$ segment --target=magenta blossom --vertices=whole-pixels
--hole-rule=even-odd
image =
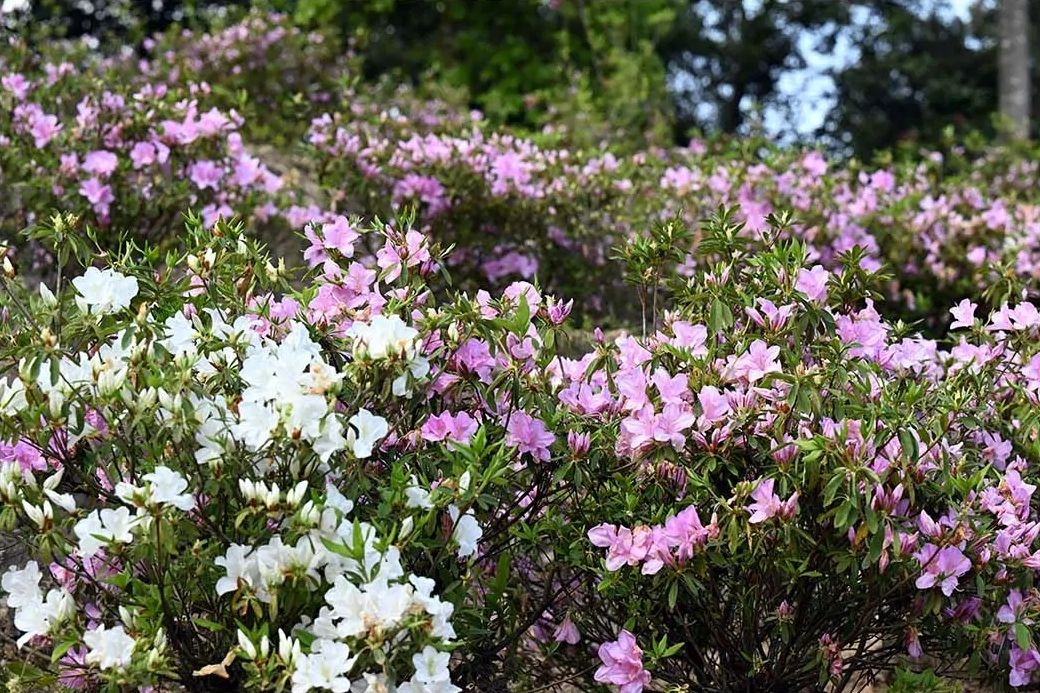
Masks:
[[[830,272],[820,265],[816,265],[811,270],[805,269],[800,269],[795,287],[797,291],[805,296],[810,300],[819,304],[824,304],[827,300],[827,284],[831,276]]]
[[[797,513],[798,492],[793,493],[788,500],[782,502],[778,495],[773,492],[775,482],[771,479],[767,479],[759,483],[750,496],[756,501],[745,508],[752,514],[748,523],[755,524],[764,522],[774,517],[779,517],[783,519],[790,519]]]
[[[925,571],[917,579],[915,584],[920,589],[928,589],[939,584],[944,595],[950,596],[957,587],[959,577],[971,569],[971,562],[960,549],[954,546],[947,546],[940,549],[933,544],[928,544],[915,556]]]
[[[522,411],[515,411],[509,417],[507,428],[507,444],[516,448],[521,454],[530,453],[536,460],[549,461],[550,457],[549,446],[555,441],[555,436],[547,430],[544,422]]]
[[[480,424],[469,413],[463,412],[453,415],[449,412],[443,412],[438,415],[430,417],[422,426],[420,432],[422,439],[429,441],[440,441],[447,440],[463,444],[468,444],[473,435],[477,430]]]
[[[643,668],[642,651],[638,646],[632,633],[626,630],[621,630],[616,641],[601,644],[597,652],[603,664],[595,673],[594,680],[618,686],[618,693],[640,693],[651,680],[650,673]]]

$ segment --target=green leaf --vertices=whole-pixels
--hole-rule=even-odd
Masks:
[[[1016,642],[1021,650],[1028,652],[1031,648],[1031,638],[1029,628],[1024,623],[1016,622],[1014,628]]]
[[[845,471],[840,469],[831,477],[826,486],[824,492],[824,506],[827,507],[831,505],[838,491],[842,486],[845,479]]]
[[[70,649],[77,644],[78,640],[69,640],[57,644],[53,649],[51,655],[51,661],[52,663],[56,662],[64,656],[68,651]]]
[[[225,630],[225,625],[200,617],[193,617],[192,622],[201,627],[212,632],[219,632]]]
[[[717,297],[712,303],[709,316],[709,325],[715,333],[722,332],[730,328],[734,323],[734,317],[732,312],[728,305]]]

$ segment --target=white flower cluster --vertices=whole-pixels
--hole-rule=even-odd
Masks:
[[[347,334],[354,339],[354,357],[365,357],[377,361],[392,359],[399,359],[405,363],[405,372],[395,378],[392,384],[392,393],[397,396],[405,396],[408,392],[408,378],[421,379],[430,373],[430,362],[420,354],[419,331],[407,325],[398,315],[375,315],[368,323],[356,322],[351,326]]]
[[[127,406],[134,404],[135,396],[128,381],[131,360],[147,352],[149,345],[138,341],[133,334],[121,330],[93,353],[79,352],[73,355],[63,355],[54,362],[43,361],[35,378],[35,385],[48,401],[49,414],[57,420],[61,417],[64,404],[68,402],[79,405],[84,401],[96,402],[113,396]],[[23,358],[18,365],[21,378],[0,389],[0,407],[9,402],[0,413],[14,415],[18,406],[26,406],[24,383],[34,382],[30,375],[30,363]],[[81,420],[81,412],[74,405],[68,412],[66,421],[70,444],[93,432],[93,428]]]
[[[362,408],[347,420],[337,412],[335,395],[344,376],[333,368],[322,358],[320,345],[313,341],[304,325],[295,323],[281,341],[257,335],[248,319],[240,318],[229,325],[214,311],[210,311],[208,328],[197,318],[190,320],[180,314],[165,320],[166,336],[159,344],[177,358],[189,358],[196,373],[203,377],[211,376],[240,355],[229,345],[202,354],[199,342],[206,333],[244,348],[240,372],[244,388],[241,393],[228,393],[236,402],[232,411],[225,397],[192,397],[199,448],[195,458],[200,464],[217,462],[226,454],[226,444],[232,440],[241,443],[249,450],[260,451],[273,441],[282,437],[305,440],[324,464],[335,453],[349,449],[356,458],[369,458],[375,446],[390,432],[386,420]],[[160,418],[167,420],[174,416],[175,403],[164,407]]]
[[[397,691],[401,693],[454,693],[460,689],[451,684],[448,669],[449,655],[429,646],[412,658],[416,673],[410,681],[393,688],[383,672],[352,672],[358,658],[350,653],[371,649],[381,650],[385,658],[407,646],[410,626],[419,620],[426,635],[447,643],[456,637],[450,621],[454,606],[433,595],[434,581],[404,573],[398,548],[391,546],[380,552],[374,526],[348,519],[353,504],[329,484],[324,505],[308,501],[298,512],[313,528],[292,546],[286,546],[278,535],[259,548],[235,545],[215,561],[228,573],[218,581],[216,589],[221,595],[244,590],[269,603],[288,575],[307,576],[307,584],[314,590],[324,589],[326,605],[313,620],[306,618],[297,626],[315,636],[309,652],[294,655],[292,681],[293,693],[322,689],[337,691]],[[241,632],[238,638],[247,652],[257,650]],[[341,552],[328,549],[329,544],[342,547]]]
[[[35,637],[48,635],[54,626],[72,617],[77,610],[73,597],[65,589],[51,589],[44,597],[39,584],[42,576],[39,566],[35,561],[30,561],[20,570],[10,569],[3,577],[0,585],[7,594],[8,607],[14,610],[14,626],[24,634],[17,641],[17,647],[21,647]]]
[[[140,487],[124,482],[119,482],[115,489],[117,497],[129,505],[137,507],[136,514],[132,515],[128,507],[96,509],[75,524],[73,530],[78,540],[78,554],[88,559],[110,544],[129,544],[133,542],[135,530],[150,528],[150,514],[169,506],[186,512],[195,508],[195,498],[186,492],[189,483],[180,473],[160,465],[154,471],[144,475],[145,486]]]
[[[77,291],[76,303],[80,310],[100,316],[116,312],[129,307],[131,301],[137,295],[139,288],[136,278],[126,276],[112,269],[99,270],[95,267],[88,267],[84,275],[71,280]]]

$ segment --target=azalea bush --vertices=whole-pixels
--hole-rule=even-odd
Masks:
[[[248,151],[238,131],[243,119],[234,111],[205,105],[210,88],[204,84],[184,85],[99,83],[91,76],[77,76],[73,63],[32,65],[24,72],[11,70],[1,79],[0,98],[4,104],[0,125],[3,141],[0,157],[5,202],[0,222],[0,236],[11,242],[23,227],[36,223],[57,209],[75,214],[80,221],[104,232],[102,238],[110,245],[123,236],[167,241],[169,225],[178,224],[185,208],[192,204],[211,224],[220,216],[243,215],[262,223],[274,219],[282,209],[282,180]]]
[[[531,654],[527,632],[561,590],[543,537],[554,533],[562,515],[548,511],[563,489],[554,475],[560,461],[573,455],[549,429],[553,394],[536,386],[554,356],[555,335],[571,306],[542,295],[529,284],[516,284],[496,298],[485,292],[439,302],[427,287],[444,263],[437,248],[418,232],[342,218],[314,227],[307,256],[316,269],[292,291],[282,261],[272,261],[236,227],[191,220],[184,254],[131,246],[116,256],[86,242],[60,214],[33,233],[39,241],[63,247],[86,269],[33,292],[18,289],[13,264],[6,262],[3,413],[0,454],[4,471],[3,525],[23,541],[32,561],[3,577],[21,647],[47,652],[19,669],[28,682],[87,686],[160,685],[169,679],[199,690],[212,675],[246,688],[344,689],[363,680],[375,690],[449,691],[448,652],[459,685],[482,683],[518,672]]]
[[[652,269],[657,244],[670,243],[675,231],[666,227],[626,251],[638,276],[669,290],[678,308],[652,324],[645,339],[624,338],[579,360],[562,362],[558,376],[569,428],[589,436],[575,502],[582,521],[570,527],[568,551],[556,553],[586,587],[568,614],[582,636],[601,644],[596,679],[635,692],[652,681],[706,691],[800,691],[827,684],[840,691],[902,659],[933,658],[943,671],[1008,672],[1011,686],[1031,685],[1040,673],[1040,651],[1033,627],[1039,606],[1034,585],[1040,557],[1036,470],[1037,307],[1024,300],[982,317],[968,300],[951,310],[957,336],[944,346],[880,316],[870,300],[880,279],[863,269],[861,251],[848,252],[835,272],[810,263],[804,244],[783,240],[785,219],[769,219],[768,251],[742,240],[738,223],[723,213],[702,230],[703,269],[686,279]]]
[[[1032,584],[1040,561],[1034,467],[1037,453],[1036,307],[1021,301],[978,320],[971,302],[952,309],[962,339],[947,348],[882,319],[870,302],[876,278],[853,250],[835,272],[813,263],[802,243],[783,241],[785,218],[771,218],[767,248],[743,237],[738,223],[724,213],[699,229],[702,268],[687,277],[674,271],[690,231],[675,219],[619,251],[640,296],[660,296],[647,304],[645,334],[598,341],[586,356],[568,358],[562,326],[571,307],[520,281],[497,296],[430,289],[445,260],[435,244],[414,229],[341,218],[311,227],[310,273],[294,291],[278,265],[236,227],[192,219],[184,255],[131,246],[116,256],[71,240],[82,271],[63,283],[19,292],[8,262],[1,437],[3,521],[32,559],[5,573],[2,585],[27,658],[16,672],[26,682],[102,687],[184,685],[199,691],[218,679],[240,689],[449,691],[512,681],[522,689],[581,679],[631,693],[680,684],[700,690],[793,690],[828,683],[840,691],[864,675],[929,655],[946,668],[981,672],[1023,687],[1040,676],[1040,654],[1030,628],[1040,609]],[[41,240],[63,240],[68,218],[57,216]]]
[[[610,260],[611,248],[654,222],[680,215],[692,226],[721,204],[735,207],[748,237],[761,239],[769,213],[789,208],[798,214],[788,233],[808,244],[810,256],[831,270],[851,247],[862,246],[865,269],[888,266],[892,279],[882,288],[878,305],[939,335],[949,323],[946,306],[986,292],[984,305],[991,310],[1013,296],[1012,285],[1038,277],[1036,170],[1027,151],[963,149],[923,153],[916,160],[871,164],[831,161],[819,153],[780,149],[759,141],[693,141],[689,147],[633,151],[619,142],[586,149],[564,134],[493,129],[456,93],[425,82],[420,87],[365,82],[358,55],[324,34],[301,31],[283,16],[253,13],[207,33],[170,31],[146,41],[142,54],[97,55],[75,45],[35,53],[15,39],[0,48],[5,74],[0,95],[7,115],[0,121],[0,166],[5,204],[0,226],[6,239],[55,209],[78,212],[84,222],[105,230],[110,246],[125,234],[176,241],[180,213],[188,206],[200,210],[209,224],[221,216],[242,218],[286,253],[295,232],[345,213],[388,219],[415,209],[419,230],[457,248],[450,258],[457,284],[471,290],[536,279],[542,288],[577,299],[576,313],[616,326],[630,324],[635,316],[623,299],[622,269]],[[681,271],[688,274],[697,263],[696,235],[692,236]]]
[[[0,240],[0,530],[20,548],[0,584],[15,631],[12,682],[27,689],[380,691],[537,690],[568,684],[595,690],[848,690],[880,671],[934,669],[1026,688],[1040,682],[1036,464],[1040,455],[1037,167],[1020,152],[950,150],[872,166],[750,143],[694,142],[684,149],[582,150],[561,134],[494,130],[454,99],[430,98],[431,90],[361,84],[354,55],[275,16],[254,15],[211,34],[165,34],[148,43],[144,54],[32,53],[15,39],[0,47]],[[286,90],[269,79],[284,67]]]

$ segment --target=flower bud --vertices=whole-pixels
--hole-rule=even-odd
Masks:
[[[309,501],[299,510],[300,521],[309,526],[318,526],[321,521],[321,513],[314,505],[313,501]]]
[[[239,629],[237,633],[238,644],[245,659],[252,660],[256,658],[257,653],[256,648],[245,633]]]
[[[264,493],[264,503],[267,508],[271,509],[279,505],[281,498],[281,493],[277,483],[273,483],[271,488]]]
[[[64,467],[63,467],[47,478],[43,484],[43,488],[47,490],[52,490],[56,489],[63,477],[64,471]]]
[[[137,394],[135,405],[138,411],[146,411],[152,409],[157,402],[158,396],[157,389],[154,387],[148,387]]]
[[[69,513],[73,512],[76,508],[75,498],[71,494],[65,493],[60,494],[50,489],[45,489],[44,493],[47,497],[64,510]]]
[[[299,504],[307,490],[308,486],[307,480],[302,480],[295,485],[288,493],[286,497],[286,503],[289,505],[294,507]]]
[[[48,409],[51,419],[58,420],[62,417],[62,408],[65,401],[64,395],[59,391],[55,389],[50,391],[48,394]]]
[[[48,308],[57,305],[57,299],[52,291],[47,286],[44,282],[40,282],[38,289],[44,303]]]
[[[410,535],[414,527],[414,520],[412,516],[408,516],[402,521],[398,535],[398,539],[405,539]]]
[[[279,646],[278,651],[279,657],[286,666],[292,664],[298,657],[301,653],[301,647],[299,641],[293,639],[287,636],[282,629],[279,629]]]
[[[44,509],[40,507],[31,504],[24,500],[23,499],[22,504],[23,509],[27,516],[33,523],[42,528],[44,524]]]

